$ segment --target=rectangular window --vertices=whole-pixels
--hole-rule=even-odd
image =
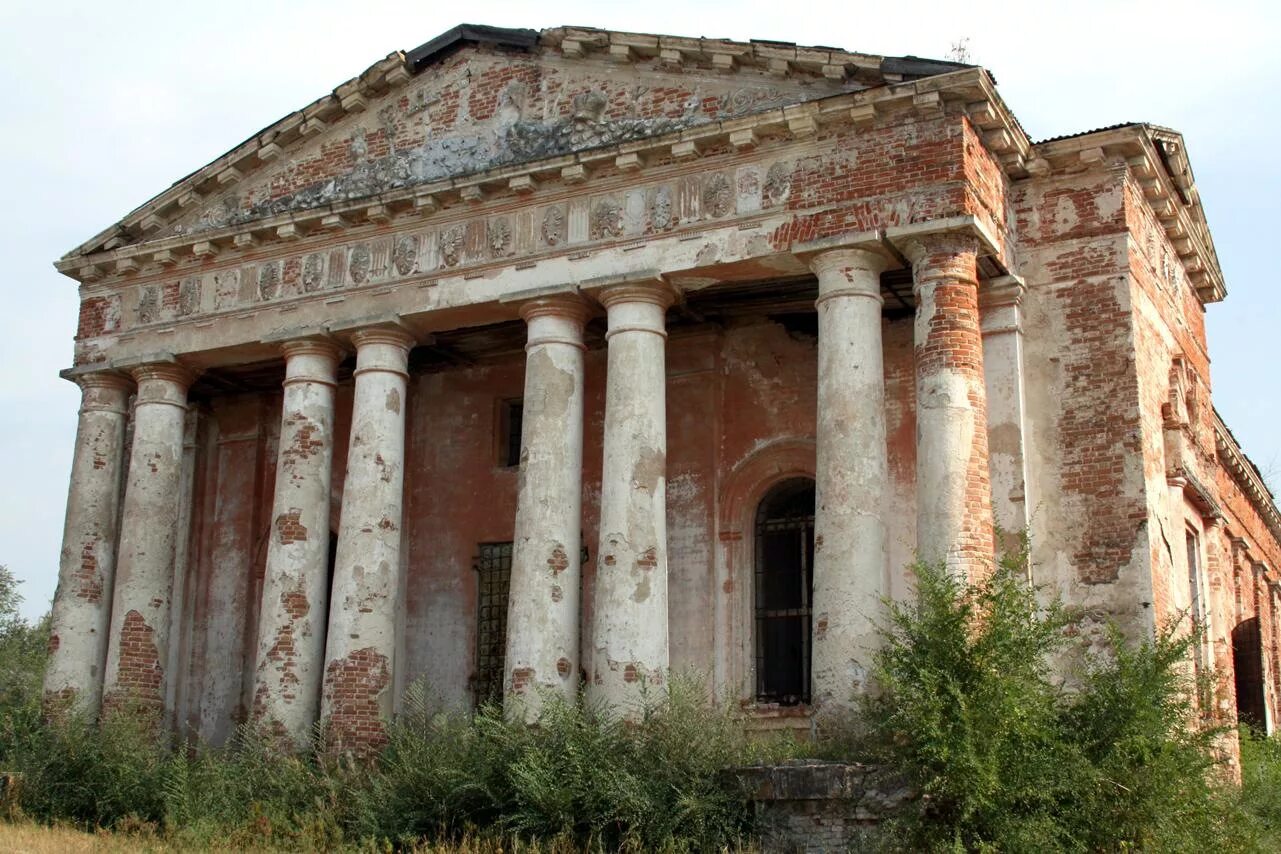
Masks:
[[[475,702],[477,706],[487,701],[502,702],[503,696],[507,613],[512,555],[512,542],[481,544],[475,566],[477,574],[477,612],[475,673],[473,684]]]
[[[1189,616],[1197,630],[1202,633],[1197,648],[1196,664],[1199,672],[1206,672],[1210,663],[1209,656],[1210,644],[1208,614],[1208,599],[1202,564],[1200,538],[1198,532],[1190,528],[1185,531],[1189,588],[1190,592],[1189,609]]]
[[[523,399],[501,401],[499,410],[497,443],[498,453],[498,465],[505,467],[514,467],[520,464],[523,421]]]

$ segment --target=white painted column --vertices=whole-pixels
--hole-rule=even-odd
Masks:
[[[598,295],[608,314],[608,367],[600,507],[598,560],[594,589],[593,632],[589,696],[628,716],[637,713],[645,691],[651,699],[657,699],[665,689],[669,664],[666,515],[666,426],[665,311],[674,296],[664,284],[655,282],[608,287]]]
[[[82,392],[59,568],[59,579],[51,616],[50,652],[44,682],[45,702],[50,709],[70,707],[95,716],[100,708],[104,664],[107,651],[117,547],[117,526],[128,398],[133,383],[124,375],[105,372],[82,375],[76,379]]]
[[[329,596],[328,557],[336,369],[342,353],[334,344],[321,340],[297,340],[282,345],[286,367],[275,491],[260,614],[252,713],[255,720],[269,732],[302,747],[306,745],[319,714]]]
[[[888,475],[880,275],[888,266],[885,257],[872,250],[842,249],[820,254],[809,263],[818,277],[818,370],[815,546],[813,570],[812,697],[815,706],[825,712],[854,709],[856,695],[866,691],[877,639],[877,623],[888,588],[888,562],[883,500]]]
[[[360,330],[350,337],[357,352],[353,414],[327,633],[321,716],[329,728],[332,749],[363,752],[383,742],[385,721],[391,713],[396,636],[397,595],[400,589],[407,368],[408,354],[415,340],[402,329],[391,327]]]
[[[555,297],[530,301],[520,311],[528,326],[527,355],[523,404],[522,445],[510,587],[505,666],[506,703],[509,712],[532,722],[538,718],[543,692],[557,693],[572,703],[578,688],[584,356],[583,327],[587,314],[586,305],[577,297]]]
[[[944,561],[950,570],[963,578],[975,578],[992,570],[994,554],[990,476],[988,455],[983,355],[978,306],[977,237],[959,233],[939,233],[911,237],[902,248],[912,262],[916,302],[914,354],[916,385],[917,451],[916,470],[917,522],[917,552],[922,560]]]
[[[194,377],[189,370],[174,363],[144,365],[132,371],[137,384],[131,455],[120,525],[120,537],[104,686],[104,707],[130,706],[162,713],[166,695],[168,652],[178,519],[180,515],[180,487],[188,388]]]
[[[987,405],[987,425],[994,521],[1004,535],[1003,549],[1008,552],[1019,548],[1019,535],[1027,530],[1035,500],[1026,465],[1030,432],[1026,429],[1024,409],[1025,405],[1021,303],[1025,288],[1020,280],[1011,275],[987,281],[979,296],[983,350],[984,379]]]

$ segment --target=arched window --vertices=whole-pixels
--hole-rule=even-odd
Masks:
[[[755,584],[755,633],[756,701],[786,705],[808,703],[810,699],[810,654],[812,567],[814,548],[815,484],[810,478],[794,478],[778,484],[761,500],[756,517]]]

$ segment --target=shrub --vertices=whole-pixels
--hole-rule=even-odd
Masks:
[[[899,820],[908,847],[932,850],[1181,850],[1214,839],[1221,849],[1247,848],[1251,843],[1240,813],[1216,771],[1211,748],[1217,732],[1198,727],[1189,698],[1192,688],[1182,675],[1194,638],[1168,630],[1149,641],[1129,643],[1113,630],[1107,654],[1091,658],[1077,688],[1067,691],[1051,677],[1049,661],[1071,644],[1070,617],[1057,602],[1042,607],[1024,576],[1025,556],[1004,559],[989,577],[971,584],[957,579],[940,564],[917,564],[915,596],[908,602],[891,604],[875,672],[884,692],[866,704],[867,716],[883,758],[905,770],[924,797]]]
[[[95,724],[78,715],[60,715],[43,726],[32,729],[14,748],[15,765],[24,774],[20,801],[25,812],[43,821],[68,820],[87,827],[110,827],[127,822],[159,825],[164,819],[163,783],[171,754],[167,740],[158,737],[153,717],[142,710],[123,709]]]

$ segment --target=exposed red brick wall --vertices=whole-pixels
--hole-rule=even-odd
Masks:
[[[1144,534],[1149,516],[1141,477],[1126,466],[1142,455],[1139,391],[1134,362],[1133,324],[1125,251],[1126,227],[1118,174],[1107,172],[1019,183],[1014,200],[1021,251],[1034,271],[1029,280],[1028,362],[1033,376],[1051,376],[1056,385],[1042,417],[1048,420],[1042,439],[1046,483],[1042,490],[1072,512],[1070,519],[1042,518],[1037,523],[1053,529],[1054,539],[1063,541],[1076,581],[1088,584],[1114,583],[1132,563],[1136,544]]]
[[[373,648],[364,648],[353,652],[344,659],[331,661],[327,666],[324,680],[326,707],[332,711],[327,721],[332,739],[328,747],[336,752],[350,751],[360,755],[375,750],[385,743],[386,737],[379,699],[385,691],[390,690],[392,676],[388,659]]]
[[[81,301],[76,337],[77,340],[95,337],[105,333],[110,301],[108,297],[89,297]]]

